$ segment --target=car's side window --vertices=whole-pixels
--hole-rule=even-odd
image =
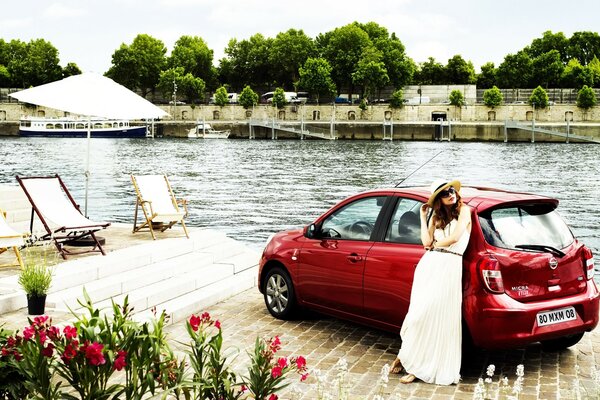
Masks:
[[[394,243],[417,244],[421,244],[420,231],[420,221],[419,212],[420,208],[423,203],[412,199],[404,198],[400,198],[397,204],[391,221],[386,232],[385,241]]]
[[[325,238],[329,238],[353,240],[369,240],[374,229],[377,219],[386,199],[385,195],[360,199],[349,204],[337,210],[326,218],[323,222],[321,228],[321,237]]]

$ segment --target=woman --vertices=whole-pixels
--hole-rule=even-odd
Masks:
[[[445,385],[457,383],[460,377],[461,349],[462,255],[468,244],[471,230],[471,218],[469,206],[463,205],[459,192],[461,185],[459,181],[451,181],[437,180],[431,184],[431,195],[427,203],[422,206],[420,212],[422,242],[427,251],[418,263],[415,271],[409,308],[401,329],[402,347],[391,369],[393,373],[400,373],[404,368],[407,374],[399,380],[403,383],[411,383],[416,377],[426,382]],[[432,211],[431,220],[427,220],[430,207]]]

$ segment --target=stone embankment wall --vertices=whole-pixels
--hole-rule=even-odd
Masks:
[[[332,123],[339,139],[382,139],[385,125],[388,135],[393,124],[394,139],[407,140],[429,140],[439,137],[439,129],[444,129],[445,135],[450,131],[452,140],[465,140],[500,141],[504,139],[506,120],[530,125],[535,119],[535,124],[541,128],[566,131],[567,122],[571,133],[600,138],[600,105],[586,111],[571,104],[554,105],[543,109],[534,109],[529,105],[511,104],[500,106],[493,109],[480,104],[460,107],[434,103],[417,105],[407,105],[399,109],[393,109],[386,105],[372,105],[363,111],[356,105],[302,105],[288,106],[281,110],[265,105],[260,105],[247,110],[240,106],[189,105],[161,106],[172,116],[155,124],[157,133],[164,136],[187,136],[188,130],[194,126],[195,121],[204,119],[212,124],[215,129],[231,129],[232,137],[249,137],[249,124],[252,120],[299,122],[330,130]],[[33,107],[12,103],[0,103],[0,135],[18,135],[18,119],[23,115],[50,117],[62,117],[66,113],[42,107]],[[509,141],[529,141],[531,133],[510,129]],[[270,129],[256,128],[256,138],[270,138],[272,133]],[[559,137],[537,134],[536,141],[565,141]],[[297,137],[293,135],[279,132],[277,138]],[[448,122],[439,121],[450,121],[451,128],[447,127]]]

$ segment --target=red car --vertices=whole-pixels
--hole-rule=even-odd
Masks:
[[[599,317],[599,293],[594,280],[594,262],[591,250],[578,241],[556,211],[558,200],[533,194],[511,192],[495,189],[463,186],[461,193],[463,201],[472,208],[472,230],[469,244],[464,254],[463,285],[463,331],[475,346],[483,348],[512,348],[540,341],[546,349],[562,349],[576,344],[586,332],[596,327]],[[408,310],[414,271],[417,263],[425,251],[420,240],[419,208],[431,195],[426,187],[407,187],[368,191],[345,199],[303,229],[278,233],[270,238],[260,259],[258,283],[268,309],[275,318],[286,319],[299,307],[313,309],[326,314],[397,333]]]

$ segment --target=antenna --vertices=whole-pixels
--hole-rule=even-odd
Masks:
[[[441,151],[440,151],[424,163],[422,164],[416,169],[396,184],[395,187],[399,187],[403,182],[415,173],[424,166],[430,162],[440,154],[444,151],[443,150]]]

